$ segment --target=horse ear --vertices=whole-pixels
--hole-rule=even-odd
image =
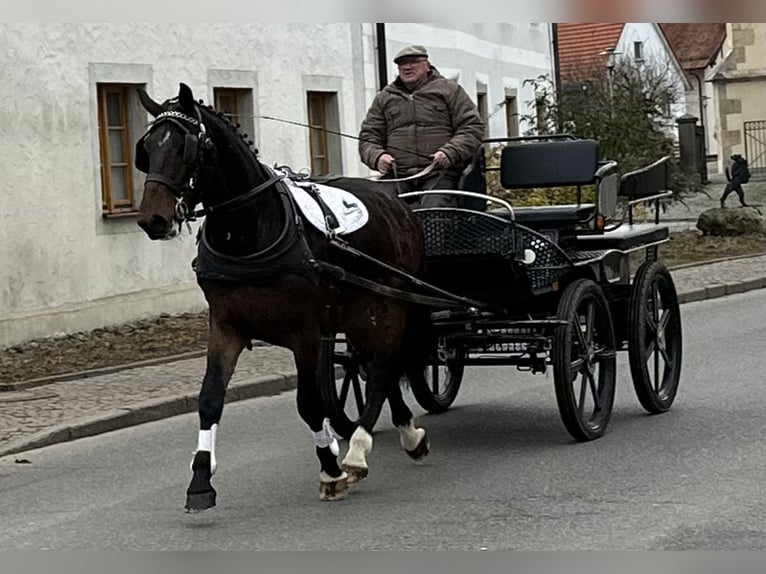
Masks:
[[[151,115],[155,117],[163,111],[163,109],[161,105],[153,100],[151,98],[142,88],[138,88],[137,90],[141,104]]]
[[[191,88],[184,83],[180,83],[179,88],[179,101],[183,109],[189,114],[193,113],[195,104],[194,99]]]

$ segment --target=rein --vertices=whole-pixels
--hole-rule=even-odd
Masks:
[[[218,204],[207,206],[197,210],[190,209],[184,197],[190,192],[194,191],[198,172],[203,162],[204,150],[213,148],[213,143],[208,135],[199,110],[195,104],[195,118],[176,111],[166,111],[158,114],[147,132],[137,143],[137,167],[147,173],[146,182],[157,182],[169,187],[177,198],[176,215],[180,224],[195,220],[200,217],[227,212],[239,208],[252,200],[261,192],[269,188],[285,177],[285,173],[277,173],[245,193]],[[171,122],[185,132],[184,162],[190,170],[188,182],[180,183],[155,172],[149,171],[148,158],[142,159],[146,154],[143,142],[153,129],[162,122]],[[197,128],[197,133],[192,132],[193,128]]]

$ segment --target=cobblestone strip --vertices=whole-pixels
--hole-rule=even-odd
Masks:
[[[75,380],[70,380],[24,390],[0,393],[0,457],[59,442],[75,439],[196,410],[196,400],[205,367],[205,357],[199,357],[165,364],[151,365]],[[766,256],[732,260],[671,270],[682,304],[766,287]],[[296,381],[292,356],[285,348],[262,346],[243,353],[229,387],[227,402],[279,393],[295,388]]]
[[[23,391],[0,393],[0,456],[153,420],[196,410],[196,401],[205,367],[205,357],[167,364],[148,366],[85,379],[60,382]],[[288,350],[276,347],[256,347],[251,351],[242,354],[227,394],[227,402],[278,393],[294,388],[296,383],[292,355]]]

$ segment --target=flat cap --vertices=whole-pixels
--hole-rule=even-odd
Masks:
[[[428,54],[426,48],[422,45],[411,45],[404,48],[397,53],[394,59],[394,63],[398,63],[400,59],[411,57],[417,57],[428,58]]]

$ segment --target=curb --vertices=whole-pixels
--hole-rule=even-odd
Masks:
[[[707,300],[745,292],[758,289],[766,288],[766,276],[761,278],[734,283],[715,285],[710,286],[696,290],[678,294],[680,304],[688,303]]]
[[[0,449],[0,458],[34,449],[87,437],[197,411],[198,391],[177,396],[147,401],[121,409],[115,409],[93,417],[84,418],[77,422],[59,425],[13,442]],[[267,396],[272,396],[295,389],[297,385],[297,374],[284,375],[266,375],[230,386],[227,391],[225,403]],[[680,304],[702,301],[759,289],[766,288],[766,276],[752,280],[711,286],[678,294]],[[20,389],[55,382],[49,379],[47,383],[36,380],[18,383]],[[172,362],[166,358],[139,362],[132,365],[144,366],[151,364]],[[126,369],[122,366],[97,370],[99,375]],[[61,376],[55,380],[70,380],[83,377],[82,373]],[[337,366],[335,376],[342,376],[342,367]],[[189,358],[178,355],[170,358],[174,360]],[[95,377],[96,370],[84,372]]]

